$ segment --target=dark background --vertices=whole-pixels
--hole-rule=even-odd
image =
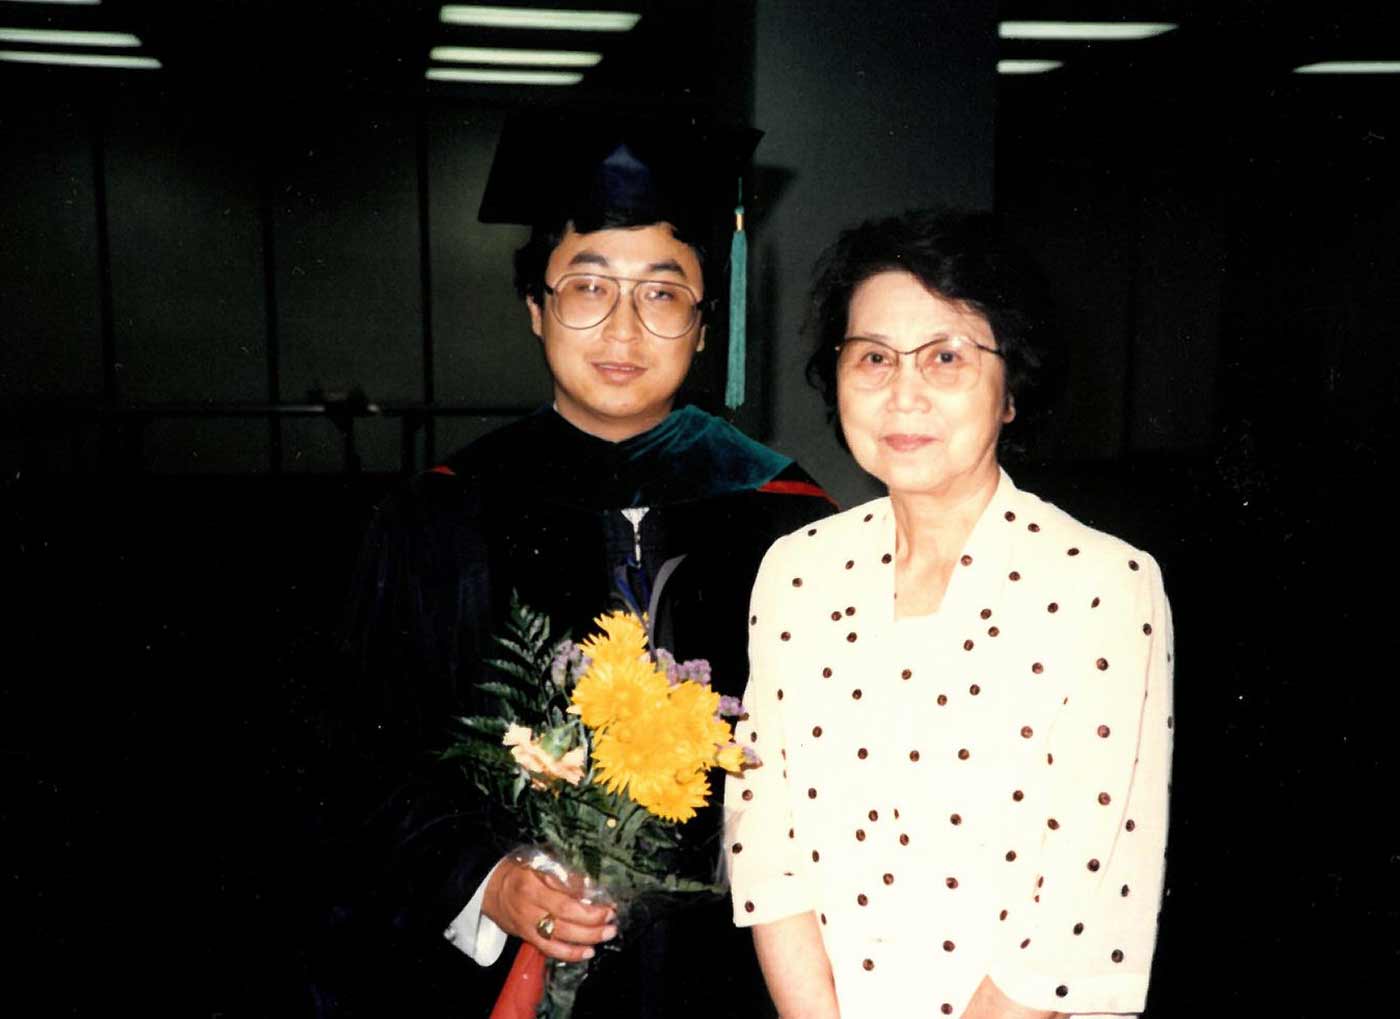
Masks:
[[[8,591],[0,685],[0,803],[11,991],[25,1014],[297,1014],[304,906],[340,790],[321,759],[334,627],[367,509],[401,477],[547,397],[548,383],[509,281],[509,257],[523,231],[474,222],[499,123],[510,110],[574,99],[716,113],[766,129],[751,187],[751,389],[738,423],[805,463],[847,506],[869,494],[800,379],[802,295],[811,261],[839,227],[869,215],[938,202],[999,209],[1015,222],[1052,276],[1070,349],[1067,386],[1013,468],[1017,482],[1161,559],[1177,622],[1177,744],[1169,882],[1149,1012],[1155,1018],[1204,1014],[1310,1016],[1387,1007],[1379,979],[1397,964],[1400,854],[1390,817],[1396,771],[1391,586],[1396,569],[1390,470],[1396,403],[1398,77],[1302,77],[1291,68],[1314,60],[1400,58],[1377,3],[1318,6],[1173,0],[903,3],[631,2],[644,19],[628,36],[530,39],[444,28],[430,3],[118,2],[64,9],[0,1],[0,24],[135,31],[164,69],[131,73],[0,65],[0,571]],[[606,59],[573,90],[438,85],[422,80],[429,46],[447,43],[602,48]],[[997,17],[1172,20],[1180,29],[1146,42],[1054,45],[998,42]],[[998,57],[1048,55],[1066,62],[1049,75],[997,76]],[[695,380],[701,402],[716,393],[724,343],[715,341]]]

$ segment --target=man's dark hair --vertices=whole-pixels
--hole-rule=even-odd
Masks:
[[[1005,363],[1008,393],[1015,398],[1018,416],[1036,409],[1035,400],[1054,352],[1048,300],[1043,278],[1031,261],[1005,237],[1002,227],[994,215],[927,208],[868,222],[843,231],[816,263],[806,330],[814,342],[806,369],[807,381],[821,392],[838,435],[836,382],[837,346],[845,339],[850,301],[855,290],[863,281],[888,270],[911,273],[929,292],[948,301],[964,304],[986,318]]]

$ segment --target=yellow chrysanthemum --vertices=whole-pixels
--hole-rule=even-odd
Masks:
[[[742,747],[732,743],[720,749],[716,756],[716,764],[732,775],[741,775],[745,761]]]
[[[595,634],[584,641],[581,646],[584,652],[594,663],[636,660],[645,654],[647,639],[644,621],[629,613],[615,612],[598,617],[594,623],[603,631],[603,635]]]
[[[707,803],[710,792],[708,779],[703,771],[685,775],[674,776],[668,781],[654,783],[646,788],[640,796],[635,797],[638,803],[651,813],[666,820],[684,822],[693,817],[698,809]]]
[[[680,746],[680,751],[690,759],[695,767],[708,767],[714,765],[717,748],[733,739],[729,723],[716,717],[720,696],[706,686],[691,682],[683,682],[670,690],[671,717],[668,721],[672,736]]]
[[[604,729],[619,720],[645,717],[660,710],[666,701],[669,687],[664,675],[645,656],[619,660],[594,660],[575,686],[570,712],[579,715],[586,726],[596,731]]]

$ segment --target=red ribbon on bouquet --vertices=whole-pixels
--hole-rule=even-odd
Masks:
[[[491,1013],[489,1019],[534,1019],[537,1007],[543,996],[546,958],[536,947],[527,942],[522,942]]]

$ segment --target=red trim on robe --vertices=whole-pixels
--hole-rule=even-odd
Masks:
[[[544,992],[546,958],[535,946],[527,942],[522,942],[496,1002],[490,1014],[490,1019],[533,1019]]]
[[[426,473],[438,474],[448,476],[455,476],[455,472],[449,467],[445,465],[440,465],[429,469]]]
[[[773,494],[800,495],[813,496],[823,498],[833,506],[837,506],[836,502],[819,486],[810,482],[783,480],[772,480],[759,487],[758,491]]]

